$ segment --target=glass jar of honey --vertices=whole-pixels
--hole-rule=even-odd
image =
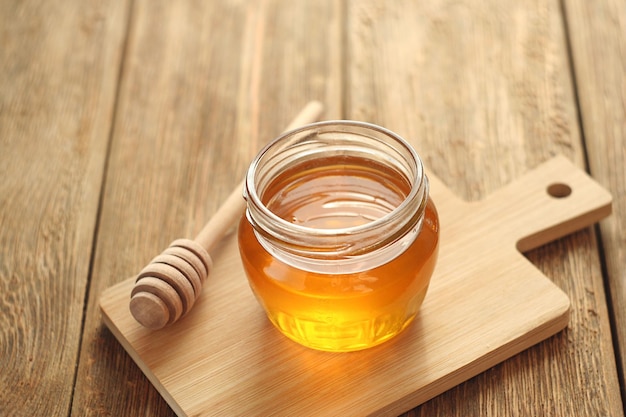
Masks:
[[[250,287],[272,323],[284,334],[298,343],[318,350],[335,351],[353,351],[375,346],[395,336],[408,326],[416,315],[424,298],[436,263],[439,239],[439,221],[435,206],[429,196],[428,182],[419,156],[405,140],[391,131],[375,125],[351,121],[332,121],[311,124],[284,134],[264,148],[250,165],[246,175],[244,191],[247,207],[238,229],[239,250]]]

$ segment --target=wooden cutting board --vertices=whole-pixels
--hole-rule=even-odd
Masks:
[[[441,243],[439,260],[426,299],[415,321],[401,334],[387,343],[364,351],[348,353],[329,353],[310,350],[289,340],[272,327],[249,289],[239,258],[235,236],[231,233],[213,254],[215,266],[199,300],[187,317],[167,328],[153,332],[137,324],[129,312],[128,305],[134,278],[130,278],[106,290],[99,300],[105,323],[176,413],[181,416],[281,415],[286,416],[332,416],[397,415],[418,405],[554,334],[568,325],[569,298],[526,259],[521,253],[596,222],[611,213],[611,195],[563,157],[557,157],[479,202],[468,203],[458,199],[431,175],[431,194],[439,210],[441,225]]]

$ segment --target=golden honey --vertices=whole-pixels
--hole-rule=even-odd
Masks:
[[[243,263],[251,288],[273,324],[289,338],[310,348],[332,351],[353,351],[377,345],[400,333],[415,317],[424,298],[436,263],[439,233],[437,212],[428,195],[428,185],[418,157],[406,142],[390,132],[376,126],[354,122],[325,122],[307,126],[279,139],[264,150],[251,166],[246,181],[247,212],[239,224],[239,246]]]

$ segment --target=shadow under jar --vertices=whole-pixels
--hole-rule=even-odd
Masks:
[[[311,124],[284,134],[265,147],[252,162],[246,175],[244,191],[247,209],[239,224],[238,235],[239,250],[251,289],[274,325],[286,336],[307,347],[329,351],[353,351],[375,346],[395,336],[408,326],[416,315],[424,298],[436,263],[439,240],[439,221],[435,206],[428,194],[428,182],[419,156],[405,140],[387,129],[367,123],[348,121],[331,121]]]

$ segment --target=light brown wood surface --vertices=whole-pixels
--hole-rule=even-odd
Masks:
[[[431,169],[455,195],[478,202],[556,154],[563,154],[613,192],[615,212],[600,224],[525,253],[526,257],[568,295],[572,303],[568,328],[408,412],[407,416],[623,415],[624,320],[624,125],[625,3],[618,0],[382,1],[368,0],[171,2],[156,0],[37,2],[33,0],[4,0],[0,2],[0,368],[0,415],[133,415],[172,416],[173,412],[102,322],[97,302],[104,290],[136,272],[178,236],[194,236],[236,184],[257,148],[278,133],[301,106],[312,98],[325,102],[325,118],[351,118],[381,124],[408,138]]]
[[[106,161],[125,32],[127,9],[123,3],[70,1],[60,4],[54,2],[2,1],[0,5],[0,370],[0,415],[65,415],[72,404],[74,381],[82,337],[85,295],[89,285],[90,261],[94,250],[93,243],[98,223],[98,206]]]
[[[128,299],[135,277],[104,291],[101,306],[108,327],[179,416],[261,415],[300,416],[366,415],[395,416],[412,408],[556,333],[567,325],[570,305],[568,297],[529,263],[517,249],[520,245],[529,250],[599,221],[611,212],[611,195],[561,157],[550,161],[480,202],[466,203],[455,198],[432,176],[431,195],[437,203],[442,231],[438,263],[424,304],[413,325],[394,340],[373,349],[347,354],[315,352],[287,340],[269,324],[247,285],[239,257],[235,236],[231,236],[215,257],[215,270],[193,313],[166,329],[151,331],[138,324],[129,312]],[[572,193],[564,196],[547,192],[554,183],[567,188]],[[493,228],[481,227],[488,218]]]
[[[569,0],[564,3],[571,35],[573,66],[577,81],[582,123],[590,171],[614,196],[615,215],[601,223],[599,236],[605,261],[604,268],[608,287],[610,307],[619,364],[622,370],[626,369],[626,243],[626,115],[626,8],[623,1],[614,0],[595,3]],[[622,396],[626,394],[622,386]]]

